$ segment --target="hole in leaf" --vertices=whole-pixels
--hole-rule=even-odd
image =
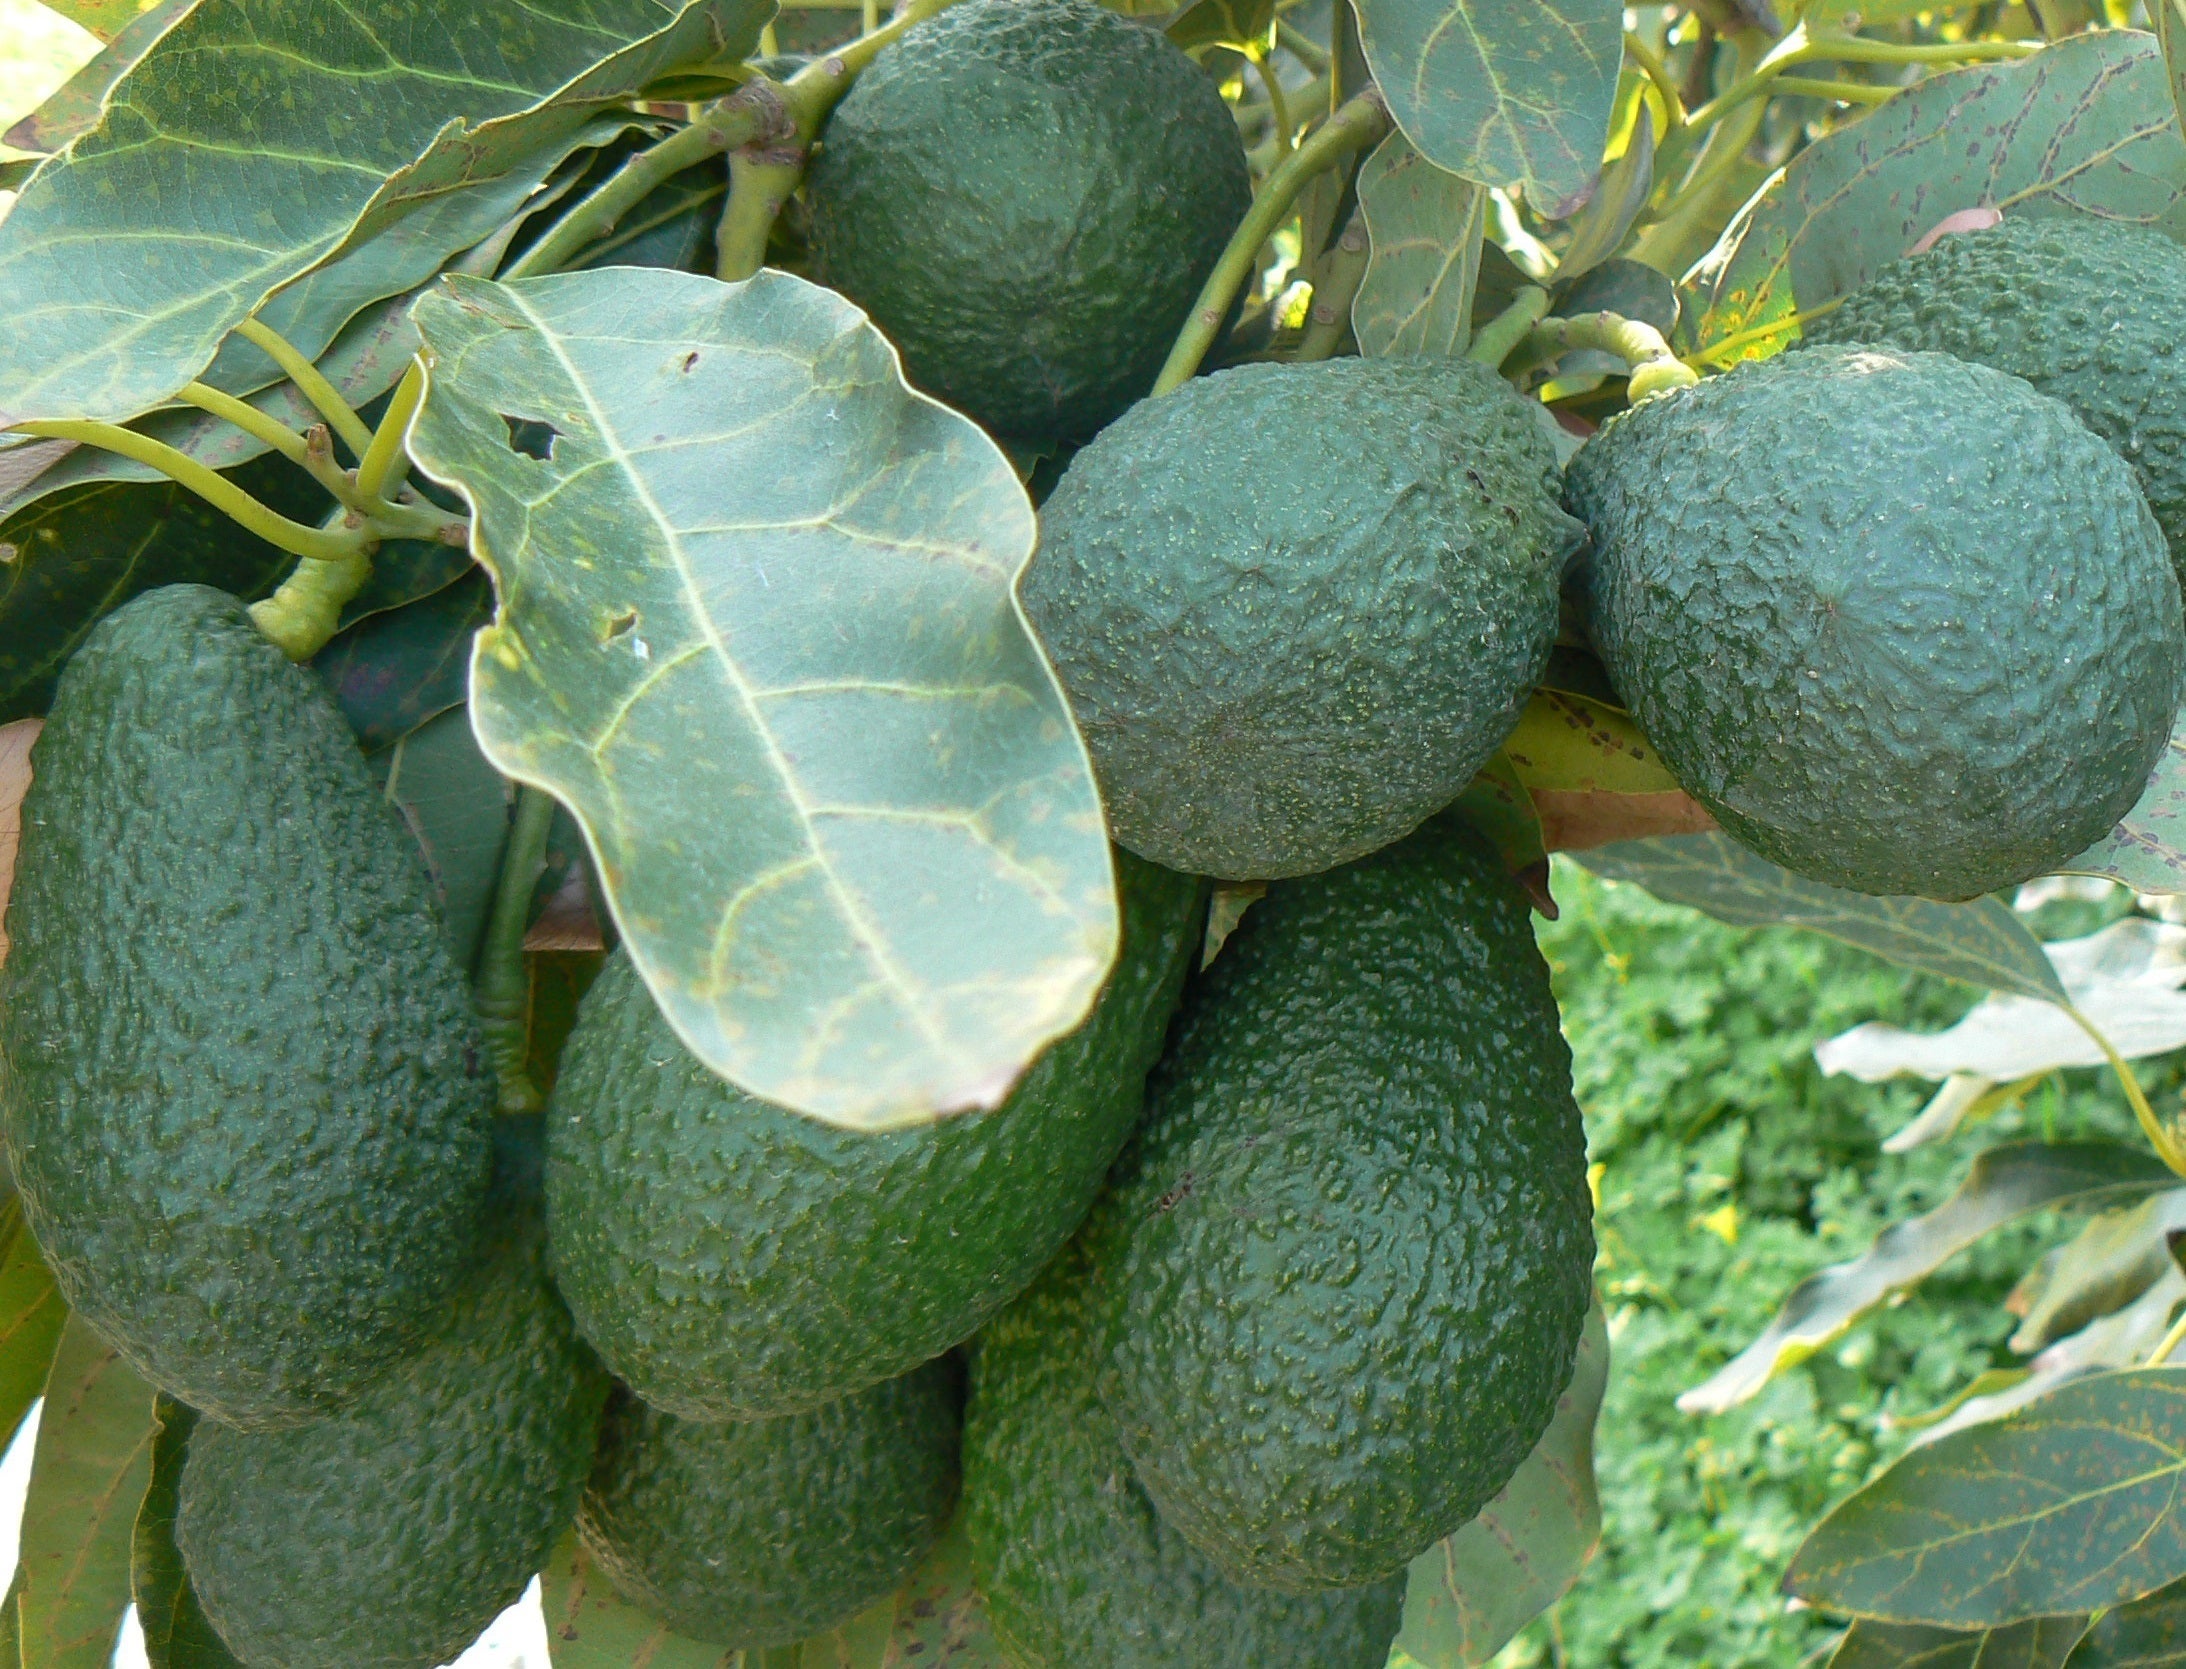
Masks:
[[[640,616],[634,609],[608,619],[603,635],[603,642],[612,642],[630,633],[637,625]]]
[[[561,433],[552,424],[541,420],[522,418],[503,413],[502,418],[508,430],[508,442],[512,450],[523,456],[542,461],[552,459],[554,443]]]

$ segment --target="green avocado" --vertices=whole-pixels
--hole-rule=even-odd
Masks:
[[[963,1339],[1030,1282],[1082,1219],[1140,1110],[1142,1089],[1202,931],[1202,884],[1119,855],[1124,949],[1091,1018],[1043,1055],[999,1110],[881,1134],[840,1130],[749,1097],[707,1071],[678,1042],[625,955],[611,961],[586,999],[549,1106],[548,1201],[557,1277],[584,1333],[617,1374],[654,1405],[689,1419],[753,1418],[804,1409],[905,1372]]]
[[[8,925],[14,944],[0,977],[0,1116],[26,1216],[66,1301],[157,1387],[231,1426],[285,1424],[344,1406],[421,1343],[470,1260],[489,1177],[492,1094],[466,983],[449,953],[422,860],[321,683],[262,638],[237,600],[210,588],[177,585],[144,594],[101,622],[66,669],[34,757]]]
[[[1457,796],[1513,728],[1557,634],[1561,574],[1578,532],[1557,506],[1557,458],[1536,414],[1484,366],[1451,359],[1352,359],[1323,364],[1259,364],[1224,371],[1137,406],[1079,454],[1043,508],[1041,545],[1021,584],[1025,607],[1053,656],[1095,760],[1115,840],[1155,862],[1190,872],[1248,880],[1306,874],[1357,858],[1404,835]]]
[[[1935,351],[2011,373],[2068,406],[2131,465],[2182,574],[2186,574],[2186,247],[2152,228],[2095,219],[2012,217],[1989,229],[1942,238],[1929,250],[1888,264],[1866,285],[1804,328],[1809,341]]]
[[[191,1434],[175,1534],[196,1596],[222,1639],[248,1669],[428,1669],[456,1658],[523,1590],[572,1520],[591,1460],[609,1381],[580,1341],[547,1278],[536,1198],[510,1197],[489,1214],[488,1246],[429,1345],[339,1415],[281,1431],[239,1432],[204,1420]]]
[[[863,307],[900,351],[910,381],[996,432],[1030,440],[1084,440],[1149,389],[1207,277],[1250,203],[1251,186],[1238,127],[1212,79],[1162,35],[1089,0],[967,0],[913,29],[877,57],[833,113],[806,181],[817,276]]]
[[[1400,1624],[1406,1583],[1400,1578],[1335,1592],[1298,1595],[1236,1585],[1161,1518],[1131,1471],[1100,1393],[1098,1359],[1102,1326],[1100,1264],[1089,1226],[1028,1292],[978,1335],[964,1435],[964,1512],[973,1570],[991,1628],[1024,1669],[1263,1669],[1274,1664],[1330,1669],[1382,1669]]]
[[[1095,1224],[1114,1212],[1117,1257],[1106,1387],[1123,1446],[1162,1517],[1237,1583],[1297,1592],[1378,1582],[1469,1520],[1500,1490],[1543,1434],[1570,1376],[1590,1295],[1593,1246],[1584,1139],[1556,1008],[1521,893],[1478,836],[1446,816],[1359,864],[1270,887],[1190,994],[1149,1086],[1148,1112]]]
[[[943,1358],[815,1409],[765,1420],[706,1423],[681,1421],[620,1392],[611,1402],[595,1467],[577,1518],[579,1537],[622,1597],[681,1635],[747,1649],[794,1643],[832,1628],[893,1592],[937,1543],[957,1499],[961,1407],[956,1363]]]
[[[1938,354],[1829,346],[1803,349],[1644,403],[1610,421],[1571,463],[1568,502],[1593,530],[1586,587],[1591,632],[1615,687],[1678,780],[1737,840],[1803,876],[1866,893],[1965,900],[2049,871],[2103,837],[2135,803],[2169,737],[2186,670],[2179,586],[2160,532],[2127,466],[2067,409],[2014,376]]]

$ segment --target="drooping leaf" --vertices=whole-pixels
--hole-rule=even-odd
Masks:
[[[2040,1617],[1996,1629],[1971,1632],[1860,1620],[1855,1622],[1829,1660],[1829,1669],[2061,1669],[2088,1626],[2085,1614],[2061,1617]]]
[[[1652,195],[1655,139],[1652,115],[1643,102],[1626,151],[1604,169],[1599,185],[1582,210],[1572,219],[1569,239],[1557,268],[1559,287],[1572,285],[1616,253]]]
[[[1399,131],[1390,133],[1360,168],[1356,189],[1370,239],[1368,266],[1352,305],[1352,326],[1364,356],[1462,354],[1469,341],[1487,195],[1481,186],[1428,162]]]
[[[1359,0],[1357,7],[1364,50],[1395,121],[1423,155],[1440,167],[1490,186],[1516,185],[1547,218],[1562,218],[1594,183],[1606,143],[1622,55],[1623,9],[1608,0],[1520,0],[1517,4],[1489,5],[1477,0]]]
[[[2095,1620],[2066,1661],[2066,1669],[2186,1669],[2186,1580],[2106,1612]],[[2158,0],[2159,7],[2169,0]]]
[[[1605,1318],[1598,1298],[1588,1314],[1572,1379],[1545,1434],[1500,1493],[1477,1518],[1412,1562],[1408,1573],[1404,1617],[1395,1648],[1426,1669],[1474,1669],[1491,1661],[1508,1641],[1575,1583],[1601,1538],[1601,1513],[1593,1466],[1594,1428],[1609,1376],[1609,1343]]]
[[[2098,1375],[2069,1383],[2009,1418],[1962,1430],[1911,1452],[1837,1508],[1808,1538],[1791,1565],[1786,1587],[1811,1603],[1861,1616],[1963,1629],[1993,1627],[2037,1616],[2101,1609],[2142,1598],[2186,1574],[2186,1373],[2161,1367]]]
[[[462,579],[404,607],[370,616],[334,637],[312,662],[368,752],[381,749],[465,700],[472,635],[492,618],[492,589],[483,572],[474,571]]]
[[[0,1446],[16,1431],[44,1389],[69,1315],[23,1219],[20,1203],[10,1186],[0,1207]]]
[[[195,0],[161,0],[133,14],[98,53],[33,112],[16,122],[0,139],[6,145],[33,153],[50,154],[94,125],[109,89]]]
[[[242,1669],[204,1616],[174,1540],[182,1474],[190,1435],[199,1420],[198,1413],[168,1396],[156,1396],[149,1476],[132,1532],[132,1592],[142,1630],[148,1669]]]
[[[2186,231],[2186,153],[2157,42],[2147,34],[2109,30],[2071,36],[2021,61],[1982,64],[1940,72],[1802,151],[1756,201],[1728,259],[1712,277],[1698,335],[1703,346],[1817,306],[1857,287],[1950,213],[1989,205],[2017,215],[2083,214]],[[1789,337],[1751,351],[1771,353]]]
[[[2078,1017],[2051,1002],[2008,993],[1991,994],[1948,1029],[1926,1034],[1872,1021],[1817,1045],[1814,1056],[1824,1070],[1874,1082],[1909,1073],[1934,1079],[1969,1073],[1997,1081],[2017,1080],[2069,1066],[2100,1066],[2109,1058],[2086,1027],[2091,1026],[2125,1059],[2140,1059],[2186,1044],[2186,929],[2142,917],[2128,917],[2081,939],[2054,942],[2042,947]]]
[[[1910,898],[1879,898],[1809,881],[1752,854],[1725,835],[1714,833],[1621,843],[1586,853],[1579,861],[1599,875],[1639,885],[1665,901],[1685,904],[1735,926],[1794,925],[1828,934],[1897,963],[1937,975],[2032,997],[2061,998],[2065,991],[2040,944],[2007,906],[1992,898],[1957,905]]]
[[[2171,1188],[2140,1201],[2095,1214],[2064,1247],[2020,1282],[2012,1297],[2022,1322],[2009,1342],[2013,1350],[2029,1355],[2136,1300],[2153,1287],[2174,1264],[2167,1243],[2169,1235],[2186,1229],[2186,1188]]]
[[[1882,1142],[1883,1152],[1900,1153],[1953,1137],[1966,1123],[1977,1123],[2017,1102],[2040,1081],[2038,1075],[2001,1084],[1975,1073],[1954,1073],[1944,1080],[1932,1098],[1910,1122]]]
[[[2095,875],[2117,880],[2144,894],[2186,893],[2186,713],[2182,716],[2141,798],[2110,835],[2060,868],[2067,873]],[[2171,5],[2175,0],[2158,0],[2159,7]]]
[[[220,511],[178,485],[129,482],[82,485],[45,498],[0,525],[0,722],[43,712],[62,666],[96,621],[145,589],[185,581],[209,584],[249,598],[262,595],[294,564],[294,558],[242,530]],[[328,501],[312,481],[286,460],[274,456],[235,472],[236,483],[283,513],[316,520]]]
[[[557,1546],[541,1576],[541,1597],[552,1669],[749,1669],[736,1650],[697,1643],[676,1635],[617,1596],[573,1534]]]
[[[1992,1147],[1977,1155],[1957,1191],[1936,1209],[1885,1229],[1860,1258],[1823,1269],[1795,1287],[1761,1335],[1708,1379],[1679,1397],[1677,1407],[1688,1413],[1721,1413],[1757,1394],[1773,1376],[1811,1357],[1892,1293],[1915,1284],[1961,1250],[1997,1228],[2032,1211],[2069,1202],[2094,1203],[2156,1191],[2177,1180],[2161,1161],[2144,1149],[2103,1142],[2025,1142]],[[1928,1620],[1958,1627],[1950,1618],[1906,1615],[1902,1620]]]
[[[22,1524],[20,1560],[25,1584],[19,1608],[23,1669],[107,1669],[124,1612],[131,1602],[130,1565],[134,1522],[150,1473],[153,1391],[81,1321],[72,1317],[61,1338],[47,1384]]]
[[[420,465],[473,503],[475,545],[494,572],[502,613],[477,639],[471,679],[473,727],[500,770],[553,791],[583,822],[624,941],[672,1025],[700,1058],[753,1093],[845,1125],[876,1127],[1000,1101],[1034,1054],[1081,1019],[1113,956],[1116,930],[1109,852],[1086,752],[1010,588],[1034,541],[1031,509],[1007,461],[969,421],[907,390],[892,351],[863,315],[835,294],[774,270],[733,286],[670,271],[605,269],[503,285],[456,278],[416,309],[437,369],[411,444]]]
[[[385,791],[416,837],[441,903],[443,919],[460,966],[467,969],[475,964],[509,833],[510,800],[506,784],[479,750],[465,710],[446,711],[399,739],[385,754]]]
[[[115,87],[101,121],[32,179],[0,229],[0,288],[18,307],[0,347],[0,423],[39,417],[133,418],[163,401],[210,362],[227,334],[274,292],[415,211],[552,148],[674,66],[750,50],[773,0],[563,0],[557,8],[495,0],[417,11],[256,5],[249,0],[200,0]],[[126,239],[129,260],[86,260],[85,250]]]

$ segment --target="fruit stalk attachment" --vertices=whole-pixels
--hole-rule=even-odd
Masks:
[[[1630,368],[1628,399],[1632,405],[1658,394],[1698,383],[1699,373],[1678,359],[1659,331],[1647,323],[1605,311],[1568,318],[1548,317],[1533,325],[1523,340],[1523,357],[1529,364],[1546,362],[1574,350],[1593,349],[1624,359]]]
[[[523,947],[532,897],[543,870],[556,803],[545,791],[527,784],[519,788],[511,830],[498,876],[494,900],[474,982],[475,1000],[489,1060],[498,1081],[498,1108],[504,1115],[535,1113],[544,1103],[529,1073],[529,980]]]

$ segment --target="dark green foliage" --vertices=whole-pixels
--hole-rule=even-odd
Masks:
[[[916,28],[878,57],[834,112],[807,180],[818,275],[866,309],[901,352],[911,381],[997,432],[1029,438],[1085,439],[1149,389],[1198,292],[1251,199],[1238,127],[1211,80],[1166,38],[1088,0],[969,0]]]
[[[2169,735],[2186,671],[2179,588],[2159,531],[2127,467],[2063,407],[2014,377],[1935,354],[1818,347],[1757,364],[1632,409],[1579,453],[1570,470],[1570,503],[1592,528],[1591,631],[1617,689],[1682,784],[1740,841],[1801,875],[1866,892],[1963,900],[2049,870],[2104,835],[2135,802]]]
[[[571,1521],[591,1458],[608,1379],[581,1343],[547,1278],[536,1203],[510,1200],[492,1218],[489,1249],[464,1284],[433,1342],[338,1416],[283,1431],[246,1433],[203,1422],[191,1436],[176,1535],[196,1594],[221,1637],[249,1669],[430,1669],[457,1656],[524,1588]]]
[[[1588,1301],[1593,1250],[1581,1130],[1564,1042],[1521,894],[1470,830],[1440,819],[1399,845],[1340,871],[1276,886],[1250,912],[1191,996],[1149,1088],[1148,1120],[1119,1167],[1115,1209],[1124,1235],[1111,1362],[1121,1440],[1164,1517],[1236,1580],[1300,1592],[1385,1578],[1471,1517],[1502,1487],[1545,1429],[1570,1374]]]
[[[414,842],[379,794],[344,722],[318,681],[266,643],[231,596],[185,585],[148,593],[101,623],[68,667],[37,751],[8,923],[14,946],[0,978],[1,1112],[26,1215],[68,1303],[160,1388],[233,1425],[283,1424],[345,1405],[424,1339],[469,1258],[488,1175],[491,1095],[465,984],[449,956]]]
[[[1321,365],[1254,365],[1220,373],[1136,408],[1077,456],[1042,512],[1042,545],[1021,586],[1026,608],[1054,657],[1092,752],[1117,841],[1171,867],[1240,879],[1296,875],[1351,860],[1402,836],[1459,794],[1514,725],[1556,635],[1560,573],[1575,530],[1556,505],[1556,457],[1537,420],[1495,375],[1465,360],[1346,360]]]
[[[836,1626],[893,1591],[937,1543],[956,1501],[961,1407],[956,1366],[945,1358],[813,1410],[766,1420],[704,1423],[682,1421],[618,1392],[604,1424],[598,1458],[577,1519],[579,1535],[620,1596],[682,1635],[744,1648],[790,1644]]]
[[[678,1042],[626,955],[617,954],[586,999],[549,1112],[548,1196],[558,1278],[584,1332],[618,1375],[655,1405],[691,1419],[751,1418],[807,1408],[909,1370],[964,1338],[1029,1283],[1081,1220],[1140,1111],[1141,1091],[1201,932],[1201,884],[1122,855],[1124,954],[1091,1019],[1044,1054],[1000,1110],[881,1134],[838,1129],[746,1096],[699,1064]]]
[[[975,1576],[991,1626],[1026,1669],[1257,1669],[1276,1664],[1328,1669],[1381,1669],[1401,1619],[1405,1585],[1401,1578],[1326,1594],[1293,1595],[1236,1585],[1160,1516],[1132,1473],[1099,1390],[1098,1270],[1089,1226],[1029,1291],[978,1336],[964,1437],[965,1521]]]
[[[2186,248],[2151,227],[2094,219],[2013,217],[1988,230],[1945,237],[1929,250],[1888,265],[1837,308],[1806,326],[1805,337],[1819,343],[1885,344],[1902,349],[1939,351],[2015,374],[2068,406],[2130,464],[2182,571],[2186,571]]]

